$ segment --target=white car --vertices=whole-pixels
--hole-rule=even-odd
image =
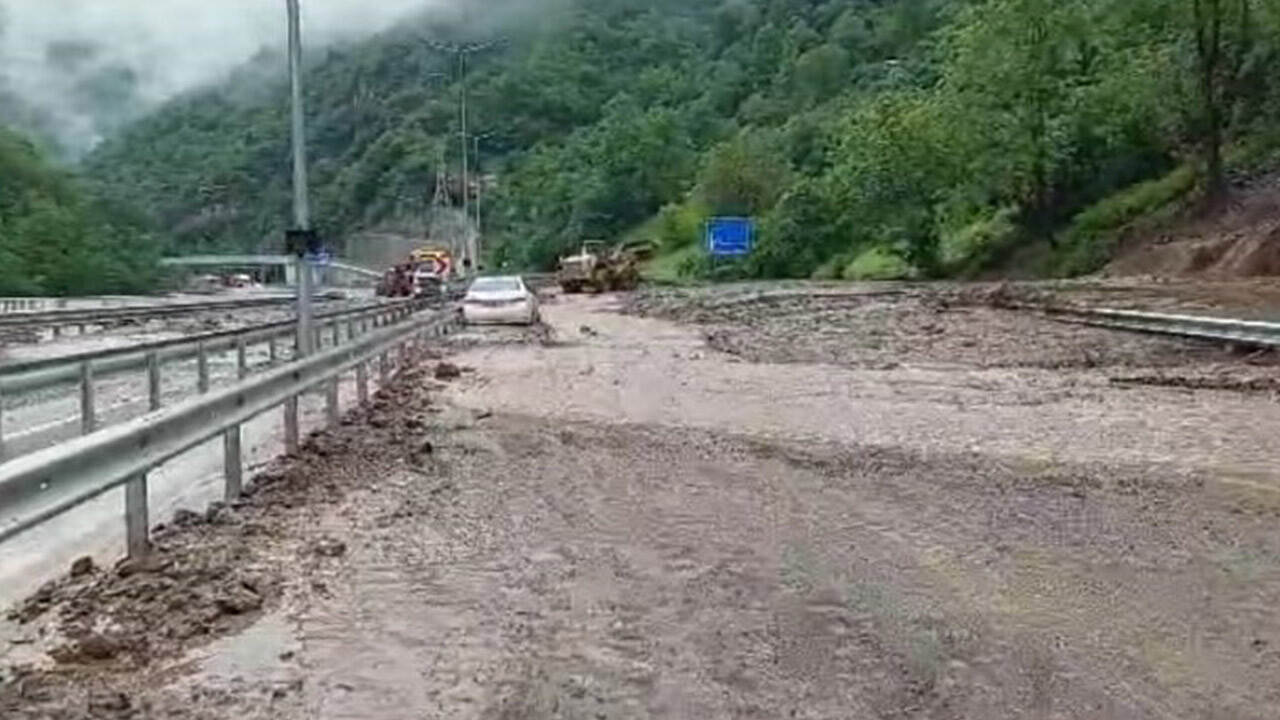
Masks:
[[[529,290],[520,276],[480,277],[472,283],[463,300],[463,314],[465,322],[472,324],[488,323],[533,325],[541,319],[537,296]]]

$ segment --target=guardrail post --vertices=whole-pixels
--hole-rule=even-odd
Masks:
[[[155,411],[160,409],[162,404],[162,392],[160,368],[160,363],[158,353],[154,352],[149,352],[146,357],[148,381],[149,411]]]
[[[369,398],[368,369],[368,365],[367,361],[361,361],[356,367],[357,395],[359,404],[363,405],[367,403]],[[0,454],[3,450],[3,446],[0,443]]]
[[[384,387],[389,383],[390,369],[389,353],[385,351],[379,354],[378,364],[379,376],[379,384],[380,388]]]
[[[125,485],[125,504],[127,549],[129,558],[137,558],[145,555],[150,551],[149,532],[149,504],[147,475],[143,474],[129,480]]]
[[[322,339],[321,328],[317,326],[313,331],[313,347],[317,350],[322,349]]]
[[[92,364],[88,361],[81,363],[80,376],[81,434],[86,435],[92,434],[96,428],[96,419]]]
[[[243,487],[243,462],[241,446],[241,427],[238,425],[224,432],[224,461],[225,491],[224,496],[227,501],[235,500],[241,495]]]
[[[338,347],[341,343],[341,327],[339,322],[335,321],[332,326],[331,336],[332,338],[332,347]]]
[[[248,375],[247,354],[247,344],[244,336],[240,335],[237,339],[236,350],[238,379],[242,380]]]
[[[299,450],[299,401],[297,396],[293,396],[284,402],[285,442],[286,452],[291,455],[296,454]]]
[[[6,451],[4,438],[3,421],[4,402],[3,401],[3,391],[0,389],[0,463],[4,462],[6,455]]]
[[[197,386],[199,394],[206,394],[209,390],[210,384],[207,347],[202,340],[198,345],[197,352]]]
[[[326,416],[328,427],[332,428],[337,427],[340,421],[340,416],[339,377],[335,376],[333,379],[326,381],[325,396],[326,412]]]
[[[273,336],[268,341],[269,365],[274,366],[277,364],[279,353],[277,342],[277,338]]]
[[[55,324],[52,328],[52,335],[54,339],[60,338],[62,334],[62,330],[61,326]]]
[[[346,324],[346,328],[347,338],[348,342],[349,342],[355,339],[357,335],[356,332],[356,326],[355,321],[349,320]]]

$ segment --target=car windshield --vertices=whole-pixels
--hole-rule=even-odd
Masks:
[[[494,293],[517,292],[521,291],[521,284],[518,278],[510,277],[500,277],[496,278],[486,278],[476,279],[469,290],[473,293]]]

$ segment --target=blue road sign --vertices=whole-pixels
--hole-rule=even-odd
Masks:
[[[747,255],[752,251],[755,235],[753,219],[742,217],[717,217],[709,220],[706,225],[706,241],[708,250],[714,257],[739,257]]]

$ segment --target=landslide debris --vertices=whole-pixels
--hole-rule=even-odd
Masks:
[[[733,294],[701,290],[659,291],[638,295],[629,302],[629,312],[700,325],[710,347],[758,363],[822,363],[871,369],[889,369],[901,366],[958,365],[985,368],[1086,369],[1098,368],[1165,368],[1231,360],[1230,354],[1215,344],[1137,334],[1051,321],[1028,309],[1044,303],[1079,303],[1081,299],[1070,294],[1008,284],[973,286],[900,286],[868,290]]]
[[[27,629],[49,660],[43,665],[0,668],[0,717],[9,719],[46,718],[89,719],[158,716],[138,701],[137,677],[162,661],[176,660],[191,648],[245,628],[278,604],[300,565],[341,562],[348,549],[346,540],[321,533],[313,521],[318,508],[332,505],[361,483],[387,472],[423,445],[423,418],[431,411],[432,369],[424,366],[404,371],[367,406],[353,410],[340,427],[312,434],[296,456],[279,460],[253,480],[242,499],[230,504],[215,503],[204,514],[182,509],[153,533],[153,551],[145,559],[123,561],[102,569],[87,557],[74,562],[64,578],[49,583],[10,611],[7,617]]]

